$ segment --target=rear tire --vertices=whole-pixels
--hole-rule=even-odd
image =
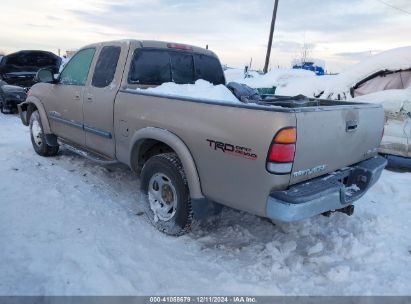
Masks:
[[[30,118],[30,125],[29,123],[30,129],[31,141],[34,149],[36,153],[40,155],[45,157],[54,156],[59,152],[59,146],[50,146],[47,144],[40,117],[39,113],[36,109],[32,114]]]
[[[169,235],[176,236],[180,236],[187,233],[191,228],[193,217],[190,195],[185,174],[181,162],[175,153],[158,154],[150,158],[145,164],[142,169],[141,176],[141,190],[144,195],[145,213],[152,225],[162,232]]]

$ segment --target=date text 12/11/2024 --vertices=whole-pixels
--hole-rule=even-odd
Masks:
[[[149,299],[150,303],[257,303],[257,299],[255,297],[241,296],[233,296],[229,297],[223,296],[199,296],[195,297],[185,296],[168,296],[164,297],[159,296],[155,297],[150,297]]]

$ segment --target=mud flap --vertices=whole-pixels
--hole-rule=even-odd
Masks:
[[[201,198],[203,199],[192,199],[191,201],[193,212],[195,219],[199,220],[207,218],[209,216],[217,215],[218,214],[222,211],[223,205],[216,203],[205,198]]]

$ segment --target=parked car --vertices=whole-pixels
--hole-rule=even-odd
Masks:
[[[170,82],[185,84],[203,79],[226,90],[224,74],[218,58],[213,52],[193,46],[153,41],[122,40],[89,45],[78,51],[67,64],[57,79],[53,77],[53,71],[43,69],[38,72],[39,83],[33,86],[26,101],[18,106],[22,122],[30,127],[30,135],[34,150],[41,156],[56,156],[60,145],[101,163],[123,162],[140,175],[140,183],[146,215],[157,229],[171,235],[181,235],[190,229],[193,216],[200,217],[205,214],[211,201],[278,221],[295,221],[333,210],[351,214],[353,210],[352,204],[377,182],[386,163],[385,159],[377,155],[384,124],[384,114],[381,105],[288,98],[268,97],[264,99],[247,99],[244,93],[248,88],[231,85],[233,91],[243,102],[224,102],[202,98],[192,98],[154,93],[147,88]]]
[[[11,113],[15,111],[17,111],[17,104],[21,103],[21,102],[25,101],[27,95],[25,89],[18,86],[15,86],[9,85],[5,82],[1,80],[0,81],[0,111],[5,114],[7,113]]]
[[[60,57],[50,52],[40,51],[24,50],[4,56],[1,60],[0,65],[0,78],[8,84],[11,85],[15,85],[26,88],[30,87],[35,83],[34,78],[38,70],[42,68],[47,68],[53,71],[53,73],[58,73],[59,68],[61,61]]]
[[[384,107],[386,120],[385,131],[379,150],[380,154],[385,154],[411,158],[411,86],[409,89],[397,90],[386,90],[357,97],[352,100],[356,102],[368,102],[379,103]]]
[[[48,68],[54,73],[58,73],[61,60],[61,58],[51,52],[41,51],[19,51],[19,52],[7,55],[1,58],[0,63],[0,109],[2,113],[11,113],[17,110],[17,105],[26,99],[26,92],[35,82],[35,76],[38,70],[42,68]]]

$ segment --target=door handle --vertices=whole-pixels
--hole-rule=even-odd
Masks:
[[[356,130],[358,126],[358,122],[354,120],[350,121],[347,121],[346,124],[346,132],[352,132]]]
[[[80,100],[80,95],[76,94],[73,98],[73,100]]]
[[[92,102],[93,100],[93,96],[89,94],[88,96],[87,94],[87,100],[88,102]]]

